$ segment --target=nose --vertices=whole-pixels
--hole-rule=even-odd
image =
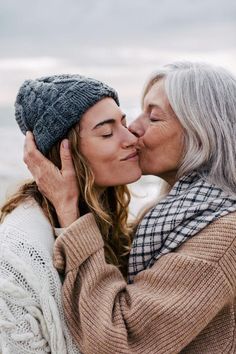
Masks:
[[[137,138],[139,138],[143,136],[145,132],[147,127],[147,123],[145,119],[144,114],[140,114],[129,126],[129,128],[130,132],[134,134]]]
[[[124,148],[135,146],[137,145],[138,139],[135,135],[126,128],[123,129],[125,129],[124,132],[123,138],[122,145]]]

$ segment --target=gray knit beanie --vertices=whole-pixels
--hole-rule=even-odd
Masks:
[[[26,80],[20,88],[15,103],[15,113],[16,121],[24,135],[28,129],[33,132],[38,149],[45,155],[55,143],[63,139],[73,125],[77,123],[85,112],[103,98],[110,97],[114,99],[119,106],[119,100],[116,91],[107,85],[97,80],[78,75],[53,75],[55,76],[44,77],[34,80]]]

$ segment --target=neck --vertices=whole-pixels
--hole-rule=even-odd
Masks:
[[[162,179],[170,185],[170,187],[173,187],[177,180],[177,171],[173,171],[173,172],[166,173],[158,175],[158,177],[162,178]]]

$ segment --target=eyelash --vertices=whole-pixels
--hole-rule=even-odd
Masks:
[[[107,138],[112,137],[113,133],[109,133],[111,134],[102,135],[102,137],[106,139]]]
[[[101,136],[104,138],[104,139],[112,137],[113,133],[109,133],[111,134],[105,134]],[[125,124],[127,123],[123,124],[123,127],[127,129],[128,129],[127,125]]]
[[[156,118],[149,117],[149,120],[152,122],[160,121],[158,120],[160,119]]]
[[[102,135],[102,139],[103,137],[105,139],[113,136],[113,133],[109,133],[111,134],[106,134]],[[127,129],[129,128],[126,126],[126,122],[123,126]]]

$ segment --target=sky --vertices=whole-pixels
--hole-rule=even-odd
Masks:
[[[236,2],[232,0],[201,0],[197,1],[181,0],[90,0],[9,0],[5,1],[1,0],[0,7],[0,23],[1,57],[16,56],[42,56],[45,52],[50,56],[59,56],[73,58],[78,60],[81,53],[81,47],[102,46],[146,47],[155,47],[160,49],[177,50],[215,50],[231,48],[235,46],[236,14]]]
[[[0,120],[13,105],[17,90],[24,79],[60,72],[79,72],[86,75],[95,76],[117,86],[123,96],[125,103],[137,96],[148,74],[161,64],[177,59],[200,59],[214,62],[235,70],[236,40],[236,0],[200,0],[196,1],[184,0],[45,0],[0,0]]]

